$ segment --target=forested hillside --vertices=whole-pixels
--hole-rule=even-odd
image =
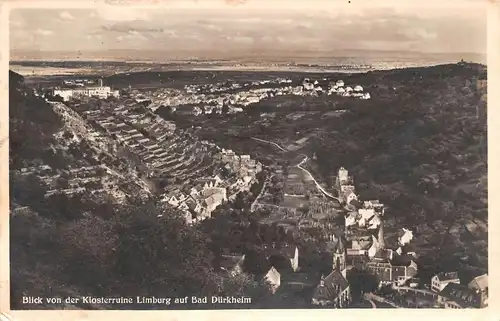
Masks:
[[[487,138],[486,71],[483,66],[471,64],[457,64],[432,67],[369,73],[365,75],[355,75],[347,80],[360,82],[374,94],[370,104],[341,106],[349,111],[340,119],[325,123],[322,135],[312,141],[311,149],[317,156],[318,168],[325,178],[331,177],[340,166],[345,166],[355,178],[359,193],[364,199],[379,198],[389,206],[388,219],[395,225],[404,225],[414,229],[421,254],[425,254],[426,261],[439,262],[443,267],[460,265],[487,268],[487,180]]]

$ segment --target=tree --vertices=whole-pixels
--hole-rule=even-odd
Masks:
[[[209,238],[198,230],[189,228],[178,213],[167,211],[159,211],[153,206],[143,206],[136,209],[132,209],[119,214],[115,217],[116,231],[118,235],[115,269],[119,276],[128,282],[140,282],[139,292],[144,295],[183,296],[216,294],[221,290],[211,266],[211,253],[208,248]],[[157,218],[159,213],[163,214],[162,220]],[[134,296],[138,294],[135,288]]]
[[[91,286],[95,292],[104,295],[114,283],[109,278],[115,256],[115,249],[117,241],[117,235],[114,233],[112,223],[97,216],[90,216],[74,222],[62,227],[60,231],[60,247],[57,253],[63,261],[72,262],[66,266],[67,276],[71,282],[76,282],[83,286]]]

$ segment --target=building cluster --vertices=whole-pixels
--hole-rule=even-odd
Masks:
[[[340,237],[333,240],[336,242],[333,252],[333,259],[332,272],[325,277],[322,276],[319,284],[316,288],[312,300],[312,304],[332,308],[346,308],[351,302],[351,291],[349,283],[347,280],[347,270],[348,266],[347,255],[347,250],[344,245],[344,241]]]
[[[87,85],[91,85],[95,84],[95,82],[94,80],[84,79],[71,79],[67,80],[63,80],[63,84],[66,86],[68,86],[83,87]]]
[[[351,86],[345,86],[344,81],[342,80],[338,80],[334,82],[330,82],[327,87],[328,88],[323,88],[317,80],[313,81],[309,78],[305,78],[302,83],[302,87],[301,91],[307,92],[311,95],[316,96],[322,94],[330,95],[334,94],[345,97],[354,97],[365,100],[372,98],[368,92],[364,92],[363,87],[359,85]]]
[[[347,255],[351,266],[360,266],[377,276],[380,285],[404,284],[417,275],[418,268],[415,262],[416,255],[408,245],[412,237],[412,232],[406,229],[402,231],[397,249],[387,249],[384,240],[384,226],[383,217],[385,212],[384,205],[378,200],[368,200],[362,201],[356,193],[353,177],[349,176],[347,170],[342,167],[338,171],[336,186],[340,200],[344,203],[347,210],[344,220],[345,235],[347,246]]]
[[[234,200],[237,194],[248,190],[256,181],[256,176],[262,169],[262,164],[251,159],[249,155],[236,155],[233,151],[222,149],[212,143],[198,140],[189,130],[178,130],[173,122],[166,121],[133,101],[125,101],[105,108],[95,109],[85,104],[76,105],[78,112],[61,103],[53,103],[53,105],[71,127],[93,142],[99,142],[98,147],[133,160],[134,168],[127,168],[127,172],[139,173],[133,177],[145,185],[146,190],[160,192],[160,202],[183,212],[189,224],[209,217],[216,207],[226,202]],[[110,144],[109,140],[117,143],[114,145]],[[105,135],[108,140],[102,139]]]
[[[413,232],[405,227],[400,230],[397,247],[394,249],[386,248],[384,237],[384,205],[377,200],[361,201],[355,192],[354,181],[345,168],[341,167],[337,175],[336,185],[340,198],[346,206],[348,212],[345,217],[345,230],[344,234],[347,246],[347,259],[350,266],[355,266],[371,273],[376,276],[380,286],[389,285],[396,289],[410,289],[418,286],[417,277],[418,267],[416,263],[417,255],[410,243],[413,238]],[[475,278],[468,286],[462,285],[456,272],[447,273],[441,272],[432,278],[431,289],[437,293],[435,305],[450,308],[456,308],[483,307],[487,305],[488,288],[486,275]],[[429,295],[426,291],[415,289],[415,293],[423,293]]]
[[[183,90],[168,88],[161,88],[154,92],[147,92],[131,91],[132,97],[138,101],[148,100],[152,102],[148,108],[155,110],[162,107],[169,107],[173,113],[198,116],[203,115],[241,112],[246,107],[277,96],[289,95],[306,96],[330,95],[335,94],[346,97],[356,97],[360,99],[370,99],[370,94],[364,91],[361,86],[344,86],[344,82],[340,80],[326,85],[324,89],[317,80],[313,81],[306,77],[301,84],[292,85],[292,80],[283,78],[277,78],[272,80],[255,81],[241,84],[232,82],[209,84],[186,85]]]
[[[279,77],[275,79],[255,81],[241,84],[234,82],[229,81],[212,84],[200,84],[186,85],[185,88],[186,92],[193,94],[198,93],[204,93],[206,92],[215,93],[233,91],[251,86],[258,86],[274,84],[281,84],[292,83],[292,80],[284,78]]]
[[[65,102],[71,99],[84,96],[89,97],[97,97],[101,99],[105,99],[112,96],[115,97],[119,97],[119,90],[114,90],[109,86],[104,86],[102,79],[100,79],[97,86],[89,86],[82,82],[75,83],[78,88],[56,88],[52,91],[53,96],[58,96],[62,97]],[[64,85],[72,84],[72,81],[65,81]]]
[[[488,275],[484,274],[476,277],[466,285],[462,284],[457,272],[440,272],[431,279],[431,290],[438,294],[437,305],[446,308],[456,309],[473,308],[483,308],[488,306]]]
[[[162,196],[163,201],[183,212],[188,223],[195,223],[210,217],[213,211],[219,206],[227,202],[234,201],[236,197],[239,193],[249,191],[251,187],[257,180],[256,176],[262,169],[262,164],[251,159],[249,155],[237,155],[231,150],[227,150],[216,147],[218,152],[213,155],[213,159],[219,164],[219,170],[224,169],[225,176],[220,173],[211,176],[205,176],[192,179],[192,184],[183,188],[177,188],[166,193]],[[209,172],[204,171],[205,175]]]
[[[331,270],[326,274],[317,274],[317,271],[299,265],[299,248],[295,245],[284,243],[265,245],[262,253],[265,263],[261,272],[254,273],[255,277],[265,282],[272,293],[281,297],[300,295],[304,300],[305,307],[313,305],[318,307],[341,308],[347,307],[351,301],[351,295],[350,286],[347,280],[347,261],[346,250],[342,240],[338,237],[331,255]],[[246,260],[245,256],[240,253],[222,254],[219,262],[226,265],[220,269],[233,277],[237,274],[245,273],[244,264]],[[304,293],[309,293],[305,298]]]

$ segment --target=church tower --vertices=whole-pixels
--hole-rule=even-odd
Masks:
[[[343,241],[341,237],[339,237],[338,240],[337,244],[333,253],[333,270],[337,270],[338,271],[346,278],[347,267],[346,258],[346,250],[344,246]]]
[[[341,167],[338,172],[338,179],[341,184],[347,182],[348,180],[348,171],[343,167]]]
[[[378,233],[378,240],[380,250],[385,248],[384,235],[384,224],[383,220],[380,220],[380,223]]]

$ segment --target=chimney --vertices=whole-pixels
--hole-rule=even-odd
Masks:
[[[320,286],[323,287],[324,287],[324,275],[323,274],[321,275]]]

